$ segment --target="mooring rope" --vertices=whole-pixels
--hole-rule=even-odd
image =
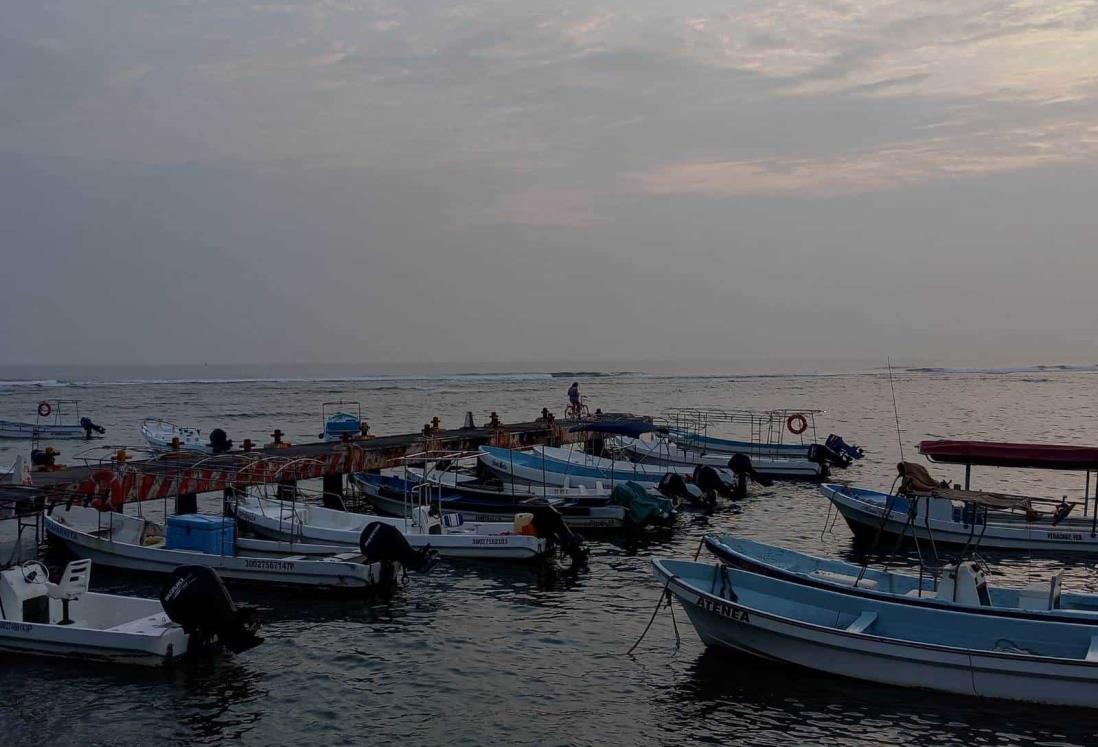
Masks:
[[[630,649],[626,653],[627,656],[631,655],[644,639],[652,626],[657,615],[666,598],[669,607],[671,604],[671,595],[669,591],[669,586],[674,577],[673,575],[667,581],[659,597],[649,621],[640,636]],[[675,629],[677,642],[676,647],[678,647],[678,634],[677,625]],[[672,617],[674,621],[674,614],[672,608]]]

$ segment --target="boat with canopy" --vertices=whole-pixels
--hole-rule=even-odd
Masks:
[[[966,466],[964,488],[934,479],[924,466],[908,462],[899,463],[896,494],[826,483],[819,487],[858,538],[876,542],[883,536],[963,546],[980,546],[988,549],[1069,552],[1091,552],[1098,548],[1098,514],[1090,504],[1090,472],[1098,470],[1098,450],[1087,447],[989,442],[925,441],[919,444],[919,451],[933,461]],[[972,466],[986,466],[1085,472],[1087,477],[1083,500],[1083,516],[1071,516],[1080,501],[971,489]]]

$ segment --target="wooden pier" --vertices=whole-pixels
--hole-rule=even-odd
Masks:
[[[238,449],[214,455],[183,451],[171,451],[146,460],[106,461],[85,466],[69,466],[54,470],[33,472],[33,484],[43,490],[50,501],[71,500],[74,496],[96,492],[93,476],[99,471],[110,470],[120,482],[126,502],[181,496],[265,484],[290,484],[300,480],[324,478],[324,492],[342,492],[342,475],[397,466],[405,457],[430,451],[473,451],[486,444],[514,448],[540,444],[559,445],[583,440],[584,433],[568,431],[576,422],[554,420],[551,416],[537,421],[491,427],[478,427],[449,430],[426,429],[419,433],[292,445],[276,444],[260,448]]]

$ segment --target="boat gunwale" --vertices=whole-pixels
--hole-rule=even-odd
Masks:
[[[1076,659],[1064,657],[957,647],[943,644],[921,642],[864,632],[858,632],[800,620],[746,605],[711,593],[694,586],[683,578],[670,572],[663,564],[664,559],[653,557],[652,562],[669,588],[675,586],[714,601],[779,623],[826,634],[834,634],[854,640],[871,640],[886,644],[923,649],[951,654],[997,658],[1013,661],[1031,661],[1050,664],[1080,666],[1098,671],[1098,659],[1091,661],[1083,657]],[[1042,620],[1043,624],[1060,625],[1086,625],[1056,620]],[[730,621],[749,625],[708,609],[702,610]],[[762,574],[757,574],[738,568],[738,572],[768,578]],[[893,604],[891,600],[872,600],[878,604]],[[945,610],[946,614],[968,614]],[[778,631],[769,631],[780,636]]]

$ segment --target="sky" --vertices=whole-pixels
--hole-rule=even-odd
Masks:
[[[746,2],[404,2],[222,0],[42,0],[6,3],[0,28],[0,249],[5,279],[0,297],[0,364],[81,364],[691,360],[912,359],[974,364],[1098,361],[1098,5],[1092,2],[917,2],[763,0]]]

